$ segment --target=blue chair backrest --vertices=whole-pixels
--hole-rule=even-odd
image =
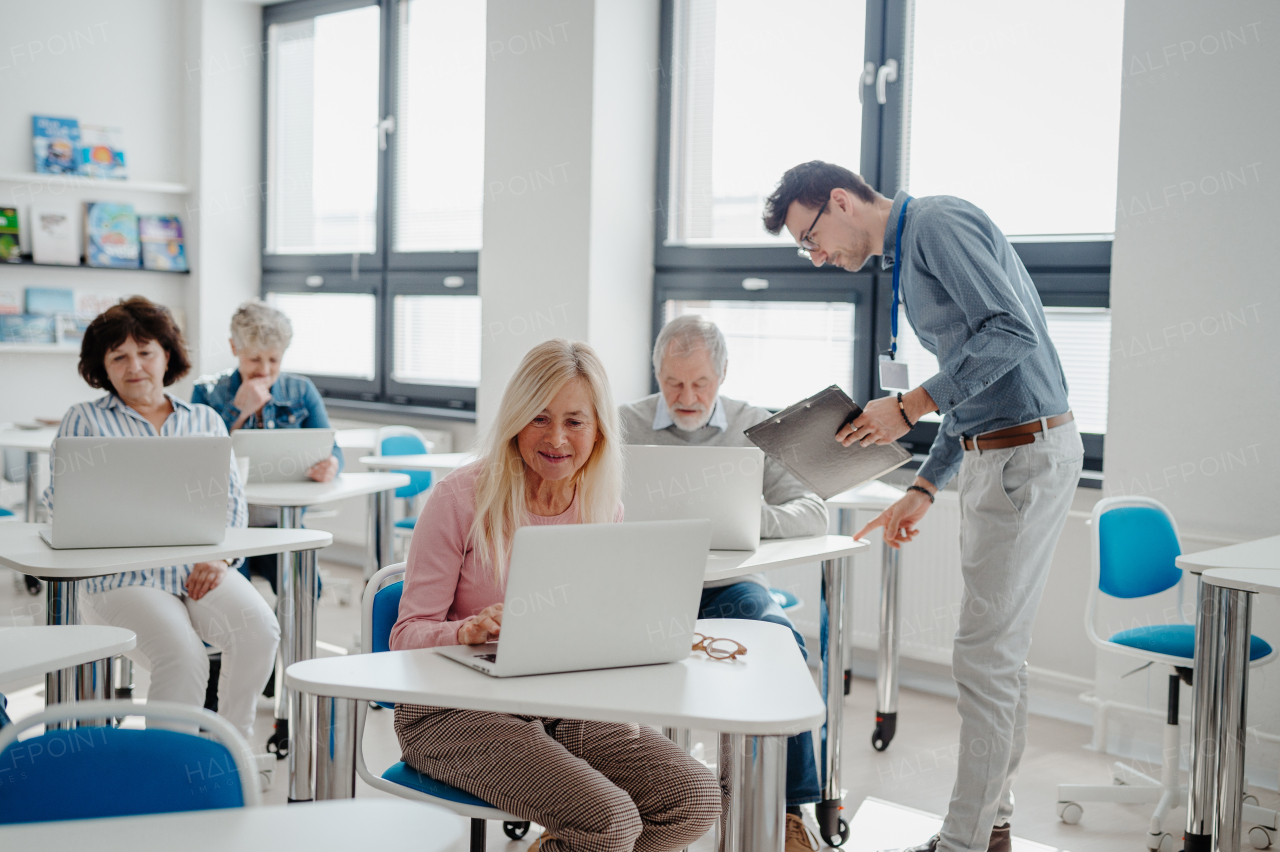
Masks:
[[[4,783],[0,800],[0,824],[162,813],[245,806],[241,781],[232,753],[221,743],[190,734],[157,729],[140,730],[84,726],[73,730],[57,730],[11,744],[0,756],[0,780]]]
[[[1128,506],[1110,510],[1101,515],[1098,528],[1100,569],[1099,587],[1102,592],[1117,598],[1135,598],[1159,593],[1175,586],[1182,579],[1182,572],[1175,564],[1175,559],[1181,552],[1173,526],[1164,512],[1149,506]]]
[[[408,435],[398,435],[384,438],[381,444],[380,453],[384,456],[427,454],[428,450],[425,444],[416,436]],[[413,497],[430,487],[432,480],[430,471],[397,471],[406,474],[410,477],[410,484],[395,490],[395,497],[405,499]]]
[[[372,625],[371,632],[372,648],[375,653],[388,651],[390,634],[398,617],[398,610],[403,590],[403,580],[385,586],[375,594],[372,607]]]

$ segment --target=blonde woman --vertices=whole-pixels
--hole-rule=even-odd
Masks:
[[[390,645],[397,650],[456,644],[480,644],[500,638],[508,554],[515,529],[527,525],[619,522],[621,518],[622,453],[619,423],[603,366],[594,351],[584,343],[552,339],[533,348],[524,358],[504,392],[498,415],[479,460],[450,474],[434,488],[418,520],[408,560],[404,591]],[[538,842],[546,852],[664,852],[685,847],[707,831],[720,813],[720,788],[710,772],[650,727],[410,705],[397,705],[394,724],[407,763],[431,777],[460,788],[518,816],[542,824],[548,831]]]

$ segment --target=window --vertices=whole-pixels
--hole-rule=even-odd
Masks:
[[[699,314],[716,323],[725,335],[731,355],[726,378],[720,390],[727,396],[778,410],[835,383],[851,393],[853,374],[854,304],[838,302],[698,301],[668,300],[665,305],[664,323],[687,314]]]
[[[394,299],[395,341],[393,376],[396,381],[409,384],[455,385],[475,388],[480,378],[480,333],[481,325],[480,300],[478,296],[396,295]]]
[[[806,94],[816,96],[814,82],[841,78],[849,58],[841,49],[820,48],[814,40],[814,21],[822,21],[823,31],[840,34],[840,44],[862,45],[866,4],[848,0],[676,0],[675,8],[671,135],[672,162],[669,230],[665,238],[671,244],[783,244],[787,236],[772,237],[761,225],[763,203],[786,168],[809,159],[858,164],[861,144],[860,110],[805,102]],[[822,121],[805,123],[802,131],[795,118],[821,111]]]
[[[797,0],[784,4],[762,0],[663,0],[658,181],[655,208],[654,334],[672,311],[698,310],[738,324],[744,315],[767,318],[759,330],[730,336],[731,364],[754,363],[749,377],[731,368],[724,392],[777,408],[811,394],[808,383],[845,385],[857,401],[880,395],[874,362],[889,343],[890,275],[873,262],[856,274],[808,265],[788,239],[769,237],[760,224],[764,201],[786,169],[814,158],[845,165],[888,197],[905,188],[917,195],[954,194],[981,205],[1008,235],[1037,286],[1068,379],[1071,404],[1085,434],[1086,469],[1101,470],[1108,372],[1110,239],[1114,224],[1123,15],[1122,0],[1086,0],[1065,12],[1052,5],[993,0],[968,5],[940,0]],[[829,318],[847,310],[846,338],[789,340],[783,315],[797,302]],[[916,385],[937,368],[903,321],[899,347]],[[925,452],[938,431],[938,417],[920,424],[902,441],[918,453]],[[803,380],[774,378],[775,364],[804,365]]]
[[[380,14],[377,5],[267,26],[269,56],[267,138],[267,181],[269,185],[266,251],[272,254],[300,254],[367,253],[375,251],[378,155]]]
[[[904,152],[904,185],[917,195],[956,195],[981,206],[1007,235],[1111,234],[1114,230],[1122,61],[1123,0],[1082,0],[1068,4],[1028,3],[1023,0],[986,0],[979,4],[939,0],[915,0]]]
[[[309,375],[332,405],[413,405],[418,413],[474,420],[480,341],[479,298],[476,282],[482,214],[486,8],[484,3],[449,3],[444,0],[296,0],[264,7],[266,58],[262,291],[295,319],[295,339],[286,359],[289,369]]]
[[[323,294],[269,293],[267,302],[290,317],[294,333],[282,365],[287,371],[312,375],[370,380],[376,377],[375,322],[375,297],[367,294]]]

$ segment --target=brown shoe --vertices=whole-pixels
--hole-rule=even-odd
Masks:
[[[1011,852],[1011,826],[1007,822],[1004,826],[993,827],[988,846],[988,852]]]
[[[819,845],[817,836],[810,830],[801,817],[793,814],[786,814],[785,823],[785,837],[784,852],[817,852]]]

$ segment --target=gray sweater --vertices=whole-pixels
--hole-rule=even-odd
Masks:
[[[728,424],[727,431],[709,425],[690,433],[673,426],[659,430],[652,428],[661,399],[661,394],[654,394],[619,408],[625,443],[655,445],[697,445],[743,447],[754,446],[744,435],[745,430],[771,416],[768,410],[722,396],[718,398]],[[766,539],[821,535],[828,531],[827,505],[815,494],[810,492],[775,460],[766,456],[764,469],[761,537]],[[707,588],[729,585],[748,580],[768,585],[760,574],[706,582]]]

